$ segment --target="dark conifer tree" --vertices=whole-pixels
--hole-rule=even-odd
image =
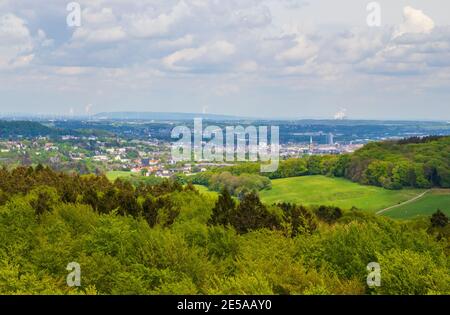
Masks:
[[[449,221],[449,218],[445,215],[447,214],[443,213],[440,209],[438,211],[433,214],[430,220],[433,228],[440,227],[446,227]]]
[[[239,205],[233,212],[231,219],[231,223],[238,233],[244,234],[250,231],[255,230],[262,228],[270,228],[278,225],[270,214],[268,210],[265,205],[261,202],[257,193],[251,192],[243,197]]]
[[[157,222],[158,212],[158,207],[157,202],[156,202],[151,198],[146,198],[143,204],[143,214],[150,227],[154,227],[155,226]]]
[[[212,211],[212,215],[209,221],[209,225],[221,225],[226,226],[231,223],[231,217],[236,207],[236,203],[229,192],[228,189],[224,188],[221,193]]]

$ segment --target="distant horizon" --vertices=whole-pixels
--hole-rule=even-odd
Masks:
[[[338,119],[331,117],[322,116],[302,117],[291,117],[275,116],[269,117],[259,116],[244,116],[222,113],[206,113],[166,111],[167,112],[151,111],[113,111],[109,112],[101,112],[89,114],[71,115],[66,114],[19,112],[0,112],[0,120],[7,118],[27,118],[46,119],[59,118],[76,120],[81,119],[108,120],[177,120],[174,118],[134,118],[123,117],[111,118],[106,117],[104,118],[98,116],[105,115],[112,115],[125,114],[137,115],[141,114],[146,115],[152,114],[159,115],[184,115],[188,117],[177,119],[190,120],[197,117],[200,118],[208,117],[215,118],[219,120],[224,120],[228,119],[237,120],[256,120],[279,121],[301,121],[306,120],[329,121],[378,121],[401,122],[433,122],[450,123],[450,119],[435,119],[413,118],[390,118],[354,117],[347,117],[342,119]]]

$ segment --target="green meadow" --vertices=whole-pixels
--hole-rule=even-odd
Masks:
[[[214,191],[209,190],[208,187],[201,185],[194,185],[199,192],[206,195],[213,197],[217,197],[218,195],[218,193]]]
[[[384,215],[397,219],[408,219],[416,217],[427,216],[431,216],[438,209],[442,210],[445,213],[450,217],[450,190],[432,190],[423,197],[411,203],[407,204],[397,207],[385,212]]]
[[[332,178],[324,176],[304,176],[282,179],[272,180],[272,189],[261,191],[260,196],[263,202],[267,204],[286,202],[308,205],[332,205],[347,209],[356,208],[373,213],[398,205],[398,207],[395,207],[382,213],[382,215],[397,219],[409,219],[422,216],[431,216],[437,209],[441,209],[445,214],[450,215],[450,190],[433,190],[429,192],[422,197],[410,203],[408,201],[421,195],[426,190],[416,189],[388,190],[379,187],[362,185],[340,178]],[[107,175],[109,179],[113,180],[119,177],[128,177],[132,176],[130,172],[109,172]],[[202,193],[213,197],[218,196],[216,192],[208,190],[206,186],[196,185],[194,186]]]
[[[366,186],[351,182],[345,179],[322,176],[305,176],[303,177],[298,177],[274,180],[272,182],[272,189],[260,192],[261,198],[264,202],[269,203],[288,202],[309,205],[332,205],[347,209],[354,207],[371,212],[376,212],[394,205],[403,203],[415,197],[423,192],[423,190],[415,189],[407,189],[395,191],[373,186]]]

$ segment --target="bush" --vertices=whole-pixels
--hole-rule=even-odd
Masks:
[[[437,212],[433,214],[430,220],[433,228],[439,227],[443,228],[447,226],[449,221],[449,218],[446,216],[447,215],[440,210],[437,210]]]
[[[448,268],[445,264],[445,259],[436,262],[429,254],[413,252],[409,250],[394,249],[383,253],[379,253],[377,258],[381,267],[381,286],[374,289],[376,293],[381,294],[414,295],[437,294],[435,293],[450,294],[450,276]]]
[[[319,206],[315,211],[317,217],[326,222],[329,224],[335,223],[336,221],[342,217],[343,213],[343,212],[340,208],[336,207],[328,206]]]
[[[251,192],[254,191],[260,191],[266,189],[271,189],[271,181],[266,177],[261,176],[254,174],[242,174],[237,176],[232,174],[228,172],[224,172],[212,175],[209,181],[209,188],[214,191],[223,191],[224,189],[228,190],[232,194],[236,196],[245,191]]]

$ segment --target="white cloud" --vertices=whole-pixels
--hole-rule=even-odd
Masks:
[[[293,76],[307,77],[317,79],[328,81],[337,80],[340,76],[339,67],[333,64],[329,63],[324,63],[318,64],[313,60],[309,60],[303,64],[284,67],[281,72],[282,75]]]
[[[25,21],[13,14],[10,13],[0,16],[0,69],[20,67],[28,65],[34,59],[34,54],[32,54],[33,48],[33,41],[28,28],[27,27]]]
[[[272,21],[271,13],[269,9],[265,6],[261,6],[255,8],[240,10],[235,13],[232,17],[237,26],[242,26],[240,25],[250,28],[256,28],[263,27],[269,25]]]
[[[221,40],[204,45],[197,48],[189,48],[178,51],[164,58],[163,63],[170,69],[184,71],[188,70],[200,62],[208,64],[212,64],[220,62],[237,52],[235,46],[227,41]]]
[[[306,1],[300,0],[284,0],[280,2],[283,2],[285,6],[289,9],[298,9],[304,6],[306,6],[310,4]]]
[[[121,26],[115,26],[113,27],[96,29],[94,30],[82,27],[76,29],[73,35],[73,40],[80,40],[95,43],[102,43],[115,42],[120,41],[126,38],[126,34]]]
[[[389,39],[384,32],[377,32],[373,33],[366,30],[355,29],[351,31],[342,33],[338,36],[332,38],[328,38],[322,46],[321,49],[321,58],[325,60],[332,60],[335,62],[352,64],[350,63],[356,63],[372,56],[385,47]]]
[[[55,73],[60,75],[69,76],[75,76],[86,73],[87,71],[87,69],[86,68],[78,67],[59,67],[55,69]]]
[[[190,9],[184,1],[181,1],[172,8],[170,12],[166,13],[162,13],[154,17],[152,16],[152,12],[137,13],[126,15],[124,18],[127,24],[127,31],[131,36],[139,38],[146,38],[162,36],[168,34],[174,26],[184,18],[190,15]]]
[[[12,68],[19,68],[24,67],[30,64],[33,59],[34,59],[35,55],[33,54],[29,54],[27,55],[23,55],[15,57],[17,58],[12,59],[9,65]]]
[[[408,6],[404,8],[404,22],[393,29],[392,36],[387,40],[382,40],[382,47],[378,46],[372,50],[372,55],[368,56],[355,65],[356,69],[365,73],[393,77],[407,76],[412,77],[422,77],[423,81],[427,76],[432,80],[433,73],[445,71],[450,71],[450,69],[445,69],[450,63],[445,61],[449,59],[450,53],[450,28],[440,27],[436,28],[433,20],[421,11]]]
[[[161,48],[167,49],[169,48],[173,48],[177,49],[187,47],[193,45],[194,41],[194,36],[190,34],[188,34],[184,36],[173,40],[162,40],[158,42],[158,46]]]
[[[311,41],[304,36],[296,37],[296,44],[295,46],[284,51],[277,55],[275,59],[286,62],[295,62],[293,63],[304,62],[308,60],[308,59],[312,59],[316,57],[319,50],[315,43]]]
[[[434,29],[435,25],[434,21],[421,10],[415,9],[409,6],[406,6],[403,11],[403,16],[404,20],[402,24],[399,26],[394,34],[394,38],[408,33],[429,33]]]
[[[37,33],[37,38],[35,39],[39,42],[40,46],[45,47],[49,47],[53,45],[54,43],[55,42],[51,39],[47,38],[47,36],[45,32],[41,29],[39,29]]]
[[[82,25],[74,30],[72,37],[72,42],[80,45],[88,43],[109,43],[121,41],[126,39],[126,34],[118,19],[114,13],[112,8],[102,7],[104,8],[90,7],[86,7],[82,13]]]
[[[240,72],[249,73],[258,71],[260,68],[260,66],[255,61],[249,60],[251,61],[245,61],[239,64],[237,68],[238,72]]]
[[[36,86],[36,82],[52,91],[76,91],[87,96],[80,108],[91,102],[99,106],[93,91],[100,89],[106,92],[102,98],[107,98],[109,93],[117,93],[117,99],[125,99],[132,90],[134,99],[139,101],[139,95],[149,95],[154,88],[161,95],[161,91],[177,91],[177,95],[194,98],[200,94],[197,107],[207,102],[213,107],[228,96],[243,100],[247,92],[253,102],[257,91],[263,91],[263,104],[272,97],[281,103],[288,90],[302,90],[312,101],[317,90],[341,93],[339,87],[357,85],[370,89],[372,82],[393,82],[400,86],[412,82],[429,87],[448,87],[450,83],[450,27],[443,27],[442,19],[430,5],[425,5],[420,9],[408,7],[404,10],[404,21],[399,25],[368,29],[365,25],[331,25],[317,24],[317,15],[304,19],[308,12],[317,12],[324,0],[318,0],[305,7],[307,3],[301,0],[137,0],[129,3],[119,0],[79,0],[83,8],[81,28],[68,28],[65,24],[66,6],[57,4],[58,0],[47,0],[26,3],[0,0],[0,12],[0,20],[0,84],[18,82]],[[401,8],[397,3],[396,11],[389,15],[401,14]],[[284,99],[289,102],[297,98],[289,96]],[[166,105],[166,99],[157,99]]]
[[[108,24],[115,23],[117,22],[117,18],[113,12],[112,8],[101,8],[100,10],[96,10],[92,8],[88,7],[82,11],[82,19],[83,23],[85,23],[91,26]]]

